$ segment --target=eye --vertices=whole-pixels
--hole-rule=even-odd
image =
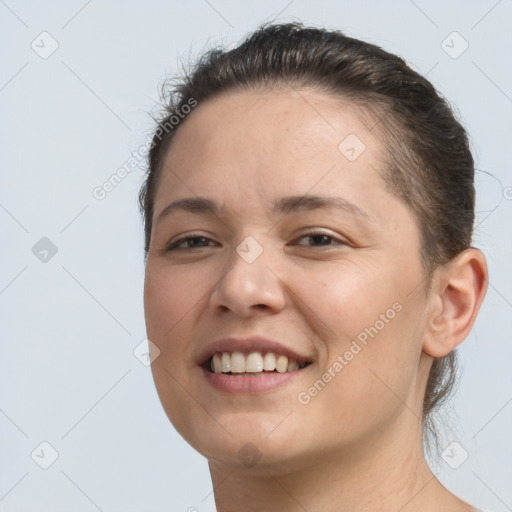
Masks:
[[[183,237],[173,242],[166,247],[166,251],[172,251],[177,249],[181,249],[188,250],[196,248],[200,248],[208,246],[208,242],[212,242],[212,240],[206,237],[197,235],[198,236],[191,236]],[[180,247],[184,244],[187,244],[183,247]]]
[[[214,245],[216,244],[209,238],[199,235],[195,236],[191,236],[183,237],[171,243],[166,247],[166,251],[182,250],[189,251],[194,249],[198,249]],[[309,240],[309,244],[298,243],[297,245],[300,245],[310,247],[324,247],[346,245],[348,243],[336,239],[332,236],[322,232],[312,231],[301,236],[296,240]]]
[[[313,242],[314,245],[307,245],[309,247],[327,246],[338,245],[347,245],[346,243],[340,240],[336,240],[333,236],[321,232],[313,231],[303,235],[297,240],[308,239]],[[298,243],[298,245],[306,245]]]

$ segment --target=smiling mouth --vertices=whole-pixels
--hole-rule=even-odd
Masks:
[[[310,361],[300,361],[281,354],[270,352],[263,353],[256,351],[245,354],[237,351],[231,352],[218,352],[208,359],[204,366],[211,373],[235,376],[246,376],[250,377],[267,374],[278,373],[288,373],[298,371],[310,365]]]

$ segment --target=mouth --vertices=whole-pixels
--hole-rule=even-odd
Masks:
[[[249,394],[272,393],[277,390],[287,388],[295,381],[302,378],[313,367],[314,359],[312,351],[306,352],[304,345],[300,353],[287,344],[257,336],[245,338],[230,337],[217,340],[204,347],[197,355],[197,363],[207,383],[213,388],[223,393]]]
[[[297,359],[280,353],[255,351],[245,353],[240,351],[224,351],[220,352],[216,352],[203,364],[203,368],[213,374],[219,374],[240,377],[252,377],[261,376],[265,374],[283,374],[297,372],[305,368],[311,364],[311,361]]]

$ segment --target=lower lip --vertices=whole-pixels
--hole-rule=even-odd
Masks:
[[[230,375],[219,373],[213,373],[201,367],[201,370],[211,386],[221,391],[232,393],[257,393],[277,389],[288,384],[305,371],[306,369],[283,373],[272,372],[259,374],[255,376],[234,375]]]

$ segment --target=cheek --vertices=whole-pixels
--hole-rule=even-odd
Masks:
[[[188,387],[189,376],[187,371],[190,366],[190,358],[187,353],[194,322],[194,308],[200,304],[204,289],[198,285],[197,278],[192,278],[188,273],[167,268],[147,265],[144,293],[144,303],[146,326],[148,338],[157,346],[160,351],[159,355],[154,361],[151,366],[156,386],[164,407],[169,414],[181,401],[176,399],[179,392],[178,382]]]
[[[336,269],[325,269],[294,280],[296,293],[304,303],[310,305],[315,313],[310,327],[319,334],[326,347],[326,352],[320,362],[319,373],[311,384],[311,388],[303,390],[311,400],[307,406],[316,411],[312,418],[331,418],[330,425],[335,431],[341,424],[355,434],[364,432],[366,428],[373,428],[403,410],[405,403],[414,408],[418,398],[415,393],[415,384],[421,352],[421,303],[409,296],[396,271],[370,265],[363,269],[352,265],[338,265]],[[311,287],[312,281],[318,285]]]
[[[303,411],[305,421],[311,424],[311,431],[323,431],[323,439],[328,446],[334,438],[343,444],[352,443],[378,435],[402,415],[416,414],[420,418],[419,407],[422,400],[416,384],[418,376],[418,349],[406,339],[406,331],[402,329],[404,323],[398,316],[372,337],[373,331],[360,331],[368,335],[364,343],[347,335],[344,340],[338,339],[337,344],[330,347],[328,364],[319,371],[303,391],[301,404],[309,400]]]
[[[154,341],[164,342],[173,335],[175,329],[186,315],[191,312],[198,303],[205,289],[198,285],[197,278],[182,271],[174,271],[164,267],[148,266],[146,272],[144,291],[144,308],[149,338],[154,337]]]
[[[147,263],[144,290],[144,306],[147,332],[148,338],[160,349],[160,354],[151,365],[151,369],[156,389],[163,407],[169,419],[178,431],[185,432],[191,427],[186,421],[189,415],[186,408],[190,406],[190,398],[184,390],[190,388],[189,378],[185,356],[193,318],[194,305],[197,305],[204,290],[198,287],[197,278],[193,279],[185,272],[154,264]]]
[[[289,284],[293,283],[293,292],[300,300],[295,302],[295,307],[302,307],[300,312],[304,317],[309,308],[309,320],[315,322],[317,329],[326,334],[320,337],[326,344],[333,355],[348,348],[347,343],[359,336],[361,342],[379,335],[385,331],[389,331],[389,327],[401,315],[397,310],[402,309],[401,293],[388,269],[369,263],[364,266],[347,261],[320,264],[314,269],[295,269],[290,275]]]

